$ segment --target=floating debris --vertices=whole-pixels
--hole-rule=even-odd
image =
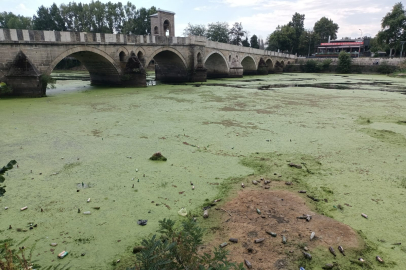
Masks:
[[[265,232],[273,237],[276,237],[278,235],[276,233],[269,231],[267,231]]]
[[[245,186],[243,182],[241,185],[242,188],[245,188]]]
[[[138,219],[137,224],[143,226],[147,225],[147,220],[139,220]]]
[[[344,250],[342,246],[338,246],[338,250],[344,255],[342,256],[346,256]]]
[[[310,241],[311,239],[312,241],[315,236],[315,232],[312,232],[310,237]]]
[[[86,211],[82,213],[85,215],[90,215],[92,213],[90,211]]]
[[[230,238],[229,241],[234,243],[238,243],[238,239],[236,238]]]
[[[292,167],[299,169],[302,169],[302,165],[298,164],[290,163],[288,164],[291,168]]]
[[[376,260],[381,263],[384,263],[383,259],[379,256],[376,256]]]
[[[259,214],[261,214],[261,212],[257,207],[256,212]]]
[[[255,179],[254,181],[253,179],[252,184],[257,185],[258,183]]]
[[[23,206],[20,210],[21,211],[23,211],[29,208],[26,206],[24,208]]]
[[[302,251],[303,254],[305,258],[309,259],[310,261],[312,259],[312,255],[309,253]]]
[[[221,244],[220,243],[220,248],[223,248],[227,246],[228,244],[229,243],[225,242]]]
[[[89,203],[91,200],[89,197],[87,201]]]
[[[248,269],[252,269],[252,265],[248,260],[244,259],[244,261]]]
[[[208,218],[209,216],[208,209],[207,209],[205,210],[204,211],[203,216],[204,218]]]
[[[285,185],[289,185],[289,186],[293,184],[292,182],[285,182]]]
[[[282,243],[285,244],[287,243],[287,240],[285,236],[283,234],[282,237]]]
[[[53,247],[57,246],[57,243],[51,243],[50,246],[54,246]]]
[[[68,252],[66,251],[62,251],[62,252],[58,254],[58,257],[61,259],[67,256],[68,254]]]
[[[258,239],[255,239],[254,242],[256,243],[260,243],[264,241],[265,239],[266,238],[262,238]]]
[[[365,214],[363,213],[360,215],[366,219],[368,219],[368,216]]]
[[[327,264],[321,268],[325,269],[333,269],[335,266],[335,264]]]
[[[306,193],[308,191],[304,190],[301,190],[297,192],[301,193]]]
[[[133,253],[135,254],[140,252],[144,249],[146,248],[143,246],[137,246],[133,248]]]
[[[333,248],[333,246],[332,248],[330,245],[329,250],[334,256],[335,258],[336,256],[336,254]]]

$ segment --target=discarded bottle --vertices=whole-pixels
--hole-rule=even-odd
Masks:
[[[87,201],[89,203],[91,200],[89,197]]]
[[[361,216],[367,219],[368,219],[368,216],[366,214],[362,213]]]
[[[248,260],[244,259],[244,261],[248,269],[252,269],[252,265]]]
[[[61,259],[67,256],[68,254],[68,252],[66,251],[62,251],[62,252],[58,254],[58,257]]]
[[[204,218],[208,218],[209,216],[208,209],[204,210],[203,218],[204,216]]]
[[[306,269],[302,267],[301,266],[299,270],[304,270]]]
[[[54,246],[53,247],[57,246],[57,243],[51,243],[50,246]]]
[[[196,189],[195,188],[195,186],[192,186],[192,190]]]
[[[242,182],[241,187],[244,188],[245,188],[245,186]]]
[[[266,239],[264,238],[259,238],[261,239],[257,239],[253,242],[257,243],[260,243],[264,241]]]
[[[315,232],[312,232],[310,237],[310,241],[311,239],[312,241],[315,236]]]
[[[223,248],[229,244],[226,242],[223,243],[219,245],[221,246],[219,247]]]
[[[276,233],[268,231],[265,232],[273,237],[276,237],[278,235]]]
[[[376,260],[381,263],[384,263],[383,259],[379,256],[376,256]]]
[[[85,215],[90,215],[92,213],[90,211],[86,211],[82,213]]]
[[[8,207],[5,207],[5,210],[8,210]]]
[[[342,246],[338,246],[338,250],[345,256],[345,254],[344,250]]]
[[[234,243],[238,243],[238,239],[236,238],[230,238],[229,241]]]
[[[333,248],[333,246],[332,248],[330,245],[329,250],[334,256],[335,258],[336,256],[336,254]]]
[[[257,208],[256,210],[258,214],[261,214],[261,211]]]
[[[310,261],[312,259],[312,255],[309,253],[302,251],[303,254],[305,258],[309,259]]]
[[[23,211],[29,208],[26,206],[22,208],[21,207],[20,211]]]
[[[287,240],[285,236],[283,234],[282,237],[282,243],[285,244],[287,243]]]

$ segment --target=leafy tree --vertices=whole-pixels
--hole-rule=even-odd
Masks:
[[[406,36],[406,17],[404,8],[402,3],[400,2],[393,6],[392,10],[383,17],[381,25],[382,29],[378,34],[377,37],[378,44],[385,45],[389,46],[390,50],[390,56],[392,56],[392,50],[395,50],[396,55],[396,49],[399,49],[400,45],[400,41],[405,40]]]
[[[175,222],[170,219],[159,221],[159,231],[162,237],[158,238],[155,234],[151,239],[142,240],[142,244],[145,248],[140,251],[136,256],[137,262],[135,269],[140,270],[150,270],[154,269],[167,270],[177,269],[216,270],[224,270],[235,269],[244,270],[242,263],[238,266],[228,261],[227,256],[228,252],[224,249],[215,249],[213,253],[206,253],[202,254],[198,251],[198,247],[202,244],[203,230],[192,220],[183,221],[179,227],[175,226]]]
[[[6,13],[8,12],[1,12],[0,15],[0,28],[19,29],[32,29],[32,22],[31,18],[13,14],[12,12]]]
[[[318,43],[319,37],[312,29],[308,29],[308,30],[303,31],[301,37],[300,35],[299,43],[299,47],[297,53],[302,56],[307,55],[311,55],[315,50]]]
[[[250,47],[250,44],[248,40],[248,37],[246,37],[246,39],[242,41],[242,46],[245,47]]]
[[[292,42],[292,48],[291,53],[297,53],[299,48],[300,42],[300,38],[303,32],[305,31],[304,26],[305,15],[304,14],[300,14],[296,12],[292,17],[291,23],[290,21],[288,24],[288,26],[293,28],[295,32],[294,40]]]
[[[228,23],[224,22],[219,22],[215,23],[212,23],[208,25],[207,33],[206,36],[209,40],[214,41],[225,43],[228,43],[229,41],[229,34],[228,36],[229,31],[229,27]]]
[[[277,50],[292,52],[293,48],[293,41],[294,43],[296,33],[294,28],[289,26],[290,25],[284,25],[282,26],[278,26],[274,32],[268,37],[268,42],[267,40],[268,45],[267,49],[270,50],[276,51]]]
[[[151,27],[150,16],[156,13],[157,11],[156,7],[152,5],[152,7],[148,9],[144,8],[140,8],[136,14],[136,16],[134,22],[134,27],[135,27],[132,32],[132,34],[139,35],[144,35],[151,34]]]
[[[322,17],[320,20],[315,23],[314,28],[314,32],[319,36],[319,40],[322,44],[322,42],[327,42],[330,35],[331,39],[337,39],[337,32],[339,28],[338,24],[334,23],[332,20],[325,17]]]
[[[243,27],[241,23],[236,22],[230,30],[229,32],[230,38],[230,43],[236,45],[241,45],[242,41],[242,38],[246,35],[246,31],[243,30]]]
[[[250,39],[250,43],[252,48],[256,48],[259,49],[259,44],[257,36],[254,34]]]
[[[337,68],[338,72],[343,73],[350,73],[351,71],[352,62],[351,55],[348,53],[344,51],[342,51],[339,53],[338,60],[338,64]]]
[[[37,13],[37,14],[33,16],[33,21],[35,31],[36,30],[45,30],[66,31],[67,29],[65,23],[61,15],[60,10],[56,4],[55,3],[49,8],[47,8],[43,6],[43,5],[38,8]]]
[[[184,29],[183,35],[186,36],[206,36],[206,26],[204,25],[193,25],[189,23],[187,27],[187,28]]]

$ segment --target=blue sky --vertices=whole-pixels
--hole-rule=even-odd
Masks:
[[[373,36],[380,30],[381,19],[392,7],[398,0],[341,0],[337,1],[327,0],[198,0],[173,0],[169,1],[157,0],[140,0],[132,3],[138,7],[155,7],[175,12],[175,30],[177,36],[181,36],[188,23],[197,24],[207,24],[212,22],[223,21],[228,22],[230,25],[235,22],[242,22],[244,29],[249,31],[250,36],[255,34],[265,39],[277,26],[288,23],[295,11],[305,15],[305,28],[312,28],[315,22],[324,16],[329,18],[339,25],[338,38],[347,37],[358,37],[362,34]],[[58,5],[69,2],[69,0],[64,1],[58,0],[0,0],[0,11],[6,11],[27,16],[32,16],[40,5],[49,7],[54,2]],[[75,2],[90,2],[90,0],[83,0]],[[100,1],[109,2],[104,0]]]

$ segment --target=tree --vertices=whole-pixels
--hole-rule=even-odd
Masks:
[[[339,53],[338,60],[338,64],[337,68],[338,72],[343,73],[350,73],[351,71],[352,62],[351,55],[348,53],[344,51],[342,51]]]
[[[299,42],[299,47],[297,53],[302,56],[307,55],[307,56],[311,55],[315,51],[319,37],[313,30],[314,29],[309,29],[304,31],[300,37]]]
[[[314,32],[319,36],[319,40],[322,44],[322,42],[327,42],[329,37],[330,36],[333,40],[337,38],[337,32],[339,28],[338,24],[334,23],[332,20],[325,17],[322,17],[320,20],[315,23],[314,28]]]
[[[243,27],[241,23],[236,22],[230,30],[229,32],[230,38],[230,43],[236,45],[241,45],[242,41],[242,38],[246,35],[246,31],[243,30]]]
[[[156,7],[152,5],[152,7],[148,9],[144,8],[140,8],[136,14],[136,19],[135,17],[134,24],[135,28],[132,32],[132,34],[139,35],[146,35],[151,34],[151,25],[150,16],[156,13],[157,11]]]
[[[206,31],[207,33],[206,27],[205,25],[201,25],[195,24],[197,25],[193,25],[189,23],[188,22],[188,27],[184,29],[183,35],[186,36],[206,36]]]
[[[36,30],[45,30],[66,31],[67,29],[65,23],[61,14],[61,12],[57,5],[55,3],[49,8],[47,8],[43,6],[43,5],[38,8],[37,13],[37,14],[33,16],[33,21],[35,31]]]
[[[250,38],[250,43],[252,48],[256,48],[259,49],[259,45],[258,38],[255,34]]]
[[[19,29],[32,29],[32,22],[31,18],[13,14],[12,12],[6,13],[8,12],[1,12],[0,15],[0,28]]]
[[[250,47],[250,44],[248,40],[248,37],[246,37],[246,39],[242,41],[242,46],[245,47]]]
[[[181,269],[197,269],[202,270],[206,269],[229,270],[229,269],[244,270],[242,263],[237,265],[228,261],[227,258],[228,252],[224,249],[215,248],[213,254],[207,252],[203,254],[199,251],[199,246],[202,246],[203,231],[193,220],[189,219],[181,223],[181,226],[176,226],[174,221],[165,219],[159,222],[159,228],[158,232],[162,234],[158,239],[155,235],[150,238],[142,241],[143,249],[136,255],[137,261],[136,269],[143,270],[162,269],[160,270]]]
[[[305,16],[304,14],[300,14],[296,12],[292,17],[291,23],[290,21],[288,24],[288,26],[293,28],[295,32],[294,40],[292,40],[292,48],[291,53],[298,53],[298,51],[300,43],[300,38],[305,29],[304,28],[304,24]]]
[[[225,22],[219,22],[215,23],[212,23],[208,25],[207,33],[206,36],[209,40],[214,41],[225,43],[228,43],[229,41],[229,34],[228,36],[229,31],[229,27],[227,23]]]
[[[268,42],[267,40],[268,45],[267,49],[270,50],[276,51],[278,50],[291,52],[293,49],[293,41],[294,43],[296,33],[294,28],[289,26],[290,25],[284,25],[282,26],[278,26],[274,32],[268,37]]]
[[[406,17],[404,8],[402,3],[400,2],[393,6],[392,10],[383,17],[381,25],[382,29],[378,34],[377,37],[378,44],[383,45],[385,44],[389,46],[390,50],[390,56],[392,56],[392,50],[395,50],[396,55],[396,49],[399,49],[400,45],[400,41],[405,40],[406,36]]]

